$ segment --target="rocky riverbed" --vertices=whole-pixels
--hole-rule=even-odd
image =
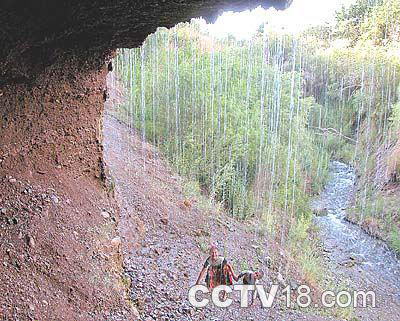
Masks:
[[[362,291],[374,291],[376,296],[376,307],[356,308],[356,315],[362,320],[400,320],[400,261],[385,243],[372,237],[366,233],[358,226],[346,221],[346,211],[349,207],[354,196],[354,188],[356,180],[356,175],[354,169],[348,165],[334,160],[330,165],[330,177],[326,186],[320,197],[313,202],[312,207],[318,215],[315,220],[320,229],[321,238],[324,244],[324,250],[327,255],[327,260],[337,282],[349,285],[353,290]]]

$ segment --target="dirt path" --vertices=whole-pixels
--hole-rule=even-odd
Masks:
[[[326,318],[301,315],[293,311],[285,311],[279,301],[272,309],[262,309],[259,303],[256,307],[241,310],[237,301],[228,309],[220,310],[213,308],[195,309],[190,306],[187,297],[189,287],[194,284],[200,269],[207,256],[206,250],[211,241],[217,241],[221,250],[237,270],[251,266],[258,266],[267,272],[267,283],[276,281],[278,273],[276,267],[281,262],[276,262],[270,269],[266,269],[266,262],[273,251],[278,251],[271,242],[267,242],[252,232],[250,225],[240,224],[233,220],[217,213],[212,207],[204,205],[201,200],[188,196],[183,187],[185,182],[171,170],[152,145],[142,143],[135,133],[111,116],[106,115],[104,124],[105,154],[107,163],[115,182],[116,196],[121,208],[120,232],[122,237],[125,269],[132,282],[130,296],[138,308],[141,320],[275,320],[283,321],[288,320],[296,321],[303,320],[332,320]]]
[[[373,291],[376,296],[376,308],[372,307],[369,300],[367,307],[359,307],[355,309],[355,313],[360,320],[379,321],[400,320],[400,262],[384,243],[368,235],[358,226],[345,221],[345,212],[351,202],[353,195],[355,176],[354,170],[345,164],[336,161],[331,163],[330,168],[331,177],[323,193],[315,205],[326,210],[326,216],[316,219],[321,228],[321,233],[330,267],[337,283],[345,284],[350,288],[357,291]]]

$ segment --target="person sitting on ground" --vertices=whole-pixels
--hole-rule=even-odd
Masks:
[[[229,286],[233,284],[233,280],[237,281],[237,277],[234,272],[232,267],[227,261],[225,257],[219,256],[217,247],[215,245],[211,245],[209,252],[210,256],[206,260],[196,282],[196,285],[200,284],[200,282],[206,273],[205,281],[207,286],[210,291],[216,287],[220,285],[227,285]]]
[[[242,279],[242,281],[244,285],[255,285],[259,282],[257,281],[262,279],[264,275],[263,271],[259,271],[245,270],[246,271],[242,271],[237,277],[237,281],[238,280]],[[251,292],[251,301],[250,305],[253,305],[254,301],[254,295],[256,291],[256,290],[252,291]]]

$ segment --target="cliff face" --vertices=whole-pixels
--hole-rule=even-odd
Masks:
[[[35,172],[44,172],[47,167],[68,169],[76,177],[84,174],[99,178],[103,175],[101,171],[102,159],[100,118],[104,103],[103,96],[106,89],[104,79],[107,73],[106,65],[96,68],[91,65],[85,65],[73,57],[62,62],[58,62],[46,68],[45,72],[39,74],[35,80],[35,85],[27,83],[17,83],[3,85],[1,89],[0,103],[1,107],[0,130],[1,143],[0,147],[1,169],[6,170],[12,170],[18,164]]]
[[[124,308],[122,288],[117,284],[121,267],[117,227],[119,215],[105,183],[106,167],[103,160],[102,145],[102,114],[104,105],[108,64],[116,48],[137,46],[159,26],[170,26],[197,16],[204,16],[211,21],[223,10],[239,10],[257,6],[285,8],[292,0],[183,1],[75,0],[70,1],[50,0],[29,1],[21,0],[2,0],[0,6],[0,163],[0,315],[6,319],[77,320],[95,319],[100,320],[113,313],[121,313]]]
[[[107,71],[106,64],[101,68],[93,68],[83,64],[72,57],[66,61],[53,64],[35,78],[35,84],[19,83],[3,85],[0,94],[0,256],[0,320],[103,320],[114,314],[124,310],[123,289],[119,282],[121,274],[121,260],[117,230],[118,210],[105,185],[105,166],[103,162],[101,139],[101,118],[104,102],[103,97],[104,81]]]

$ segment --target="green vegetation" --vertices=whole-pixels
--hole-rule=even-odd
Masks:
[[[396,250],[396,241],[400,236],[400,217],[398,207],[398,200],[400,193],[400,143],[399,139],[400,123],[399,91],[400,71],[400,2],[396,0],[358,0],[355,4],[338,12],[336,25],[331,28],[325,27],[313,28],[302,35],[303,39],[312,44],[318,42],[322,48],[317,55],[310,56],[310,66],[308,70],[310,84],[305,87],[322,107],[314,111],[315,115],[313,123],[314,128],[331,128],[323,133],[332,137],[325,136],[325,146],[332,157],[353,164],[359,176],[357,193],[351,219],[360,224],[370,233],[384,239]],[[346,139],[338,140],[333,137],[340,135]]]
[[[390,236],[390,244],[394,250],[398,253],[400,253],[400,239],[399,230],[395,228],[393,228],[391,233]]]
[[[293,255],[295,260],[299,265],[304,274],[306,280],[315,286],[323,283],[322,278],[324,274],[322,260],[319,254],[318,246],[315,237],[309,230],[310,228],[311,222],[300,218],[290,232],[290,251]]]
[[[379,46],[386,45],[391,45],[399,41],[399,25],[398,18],[400,14],[400,2],[396,0],[359,0],[348,8],[344,8],[337,13],[337,24],[336,37],[344,37],[351,40],[354,43],[362,43],[369,41]]]
[[[320,138],[308,129],[310,113],[318,106],[312,97],[304,97],[302,92],[304,53],[297,39],[291,36],[267,35],[259,34],[249,42],[238,42],[233,39],[214,39],[202,31],[198,22],[180,24],[171,30],[161,29],[149,37],[140,49],[122,51],[117,60],[116,66],[130,98],[119,108],[120,115],[138,129],[144,139],[149,139],[161,149],[181,175],[200,184],[200,189],[240,220],[254,215],[267,223],[272,231],[284,242],[292,225],[300,218],[310,217],[309,196],[318,192],[323,185],[329,157]]]
[[[180,24],[172,29],[161,28],[147,39],[141,48],[120,51],[115,61],[115,69],[127,98],[117,109],[118,116],[138,131],[144,140],[149,140],[161,150],[178,172],[188,180],[187,191],[190,195],[207,195],[201,203],[206,212],[211,213],[210,207],[216,206],[224,209],[237,219],[242,220],[252,217],[259,221],[258,233],[267,234],[288,247],[310,281],[319,282],[322,268],[309,232],[311,224],[310,198],[320,192],[326,180],[328,163],[333,158],[353,164],[359,176],[358,191],[353,218],[368,230],[384,227],[385,235],[380,235],[396,249],[400,248],[400,216],[396,205],[382,208],[380,192],[387,184],[398,184],[400,177],[400,105],[399,101],[400,65],[400,2],[396,0],[359,0],[353,5],[338,12],[335,27],[314,27],[298,36],[271,33],[263,27],[250,41],[238,41],[231,37],[216,39],[203,30],[198,20]]]

